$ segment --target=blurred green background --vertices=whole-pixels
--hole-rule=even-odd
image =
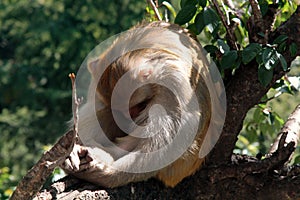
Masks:
[[[66,123],[71,117],[71,84],[67,74],[71,72],[76,72],[87,55],[97,44],[109,37],[127,29],[144,19],[147,14],[146,9],[146,0],[99,0],[95,1],[89,0],[78,1],[64,0],[60,1],[52,0],[0,0],[0,7],[0,199],[6,199],[11,193],[19,180],[26,172],[41,157],[42,153],[52,145],[66,131]],[[292,110],[300,100],[299,94],[295,96],[285,94],[267,104],[257,106],[250,111],[247,118],[235,152],[253,155],[266,152],[283,122]],[[299,61],[292,72],[293,75],[300,75]],[[178,12],[179,1],[174,0],[173,5]],[[267,114],[266,109],[271,111]]]

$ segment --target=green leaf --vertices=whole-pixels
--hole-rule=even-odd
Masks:
[[[196,24],[194,23],[190,24],[189,24],[187,28],[189,31],[196,35],[199,34],[197,30]]]
[[[181,8],[185,8],[183,7],[190,5],[197,6],[195,5],[199,2],[196,0],[181,0],[180,3]]]
[[[258,1],[262,15],[263,16],[267,13],[268,7],[268,2],[265,0],[260,0]]]
[[[295,157],[293,165],[294,164],[299,164],[300,162],[300,155],[299,155]]]
[[[223,53],[224,54],[230,51],[230,47],[224,42],[224,40],[219,39],[218,38],[217,43],[222,54]]]
[[[280,93],[284,93],[293,94],[292,89],[291,87],[284,85],[283,86],[277,89]]]
[[[267,64],[272,56],[272,48],[267,48],[263,50],[262,56],[262,60],[264,64],[266,69],[270,69],[271,68],[270,65],[267,65],[266,67],[266,62]]]
[[[218,48],[216,46],[212,45],[207,45],[203,48],[209,53],[210,53],[210,56],[215,59],[216,57],[216,53],[218,52]]]
[[[274,41],[273,44],[280,44],[286,40],[287,38],[288,40],[288,36],[284,35],[282,35],[278,36]]]
[[[242,60],[240,56],[238,56],[233,65],[233,68],[239,68],[242,62]]]
[[[177,24],[181,25],[186,23],[190,21],[194,16],[196,12],[197,8],[193,5],[187,5],[183,7],[178,13],[176,17],[174,22]]]
[[[280,90],[277,88],[283,87],[281,86],[286,85],[286,82],[282,79],[277,80],[273,85],[272,88],[278,90]]]
[[[209,8],[204,8],[203,10],[198,13],[195,19],[195,23],[199,34],[200,33],[201,33],[205,26],[208,26],[208,28],[211,33],[215,31],[219,26],[219,21],[220,21],[218,16],[213,9]]]
[[[236,50],[231,50],[233,51],[230,51],[226,53],[222,56],[222,58],[220,62],[222,69],[227,69],[233,67],[235,62],[238,57],[237,52]]]
[[[262,59],[262,60],[264,64],[266,69],[269,70],[274,68],[277,64],[279,60],[278,52],[275,50],[271,48],[267,48],[263,50]]]
[[[269,112],[268,116],[267,117],[269,118],[267,118],[270,125],[274,125],[275,116],[271,113],[273,112]]]
[[[274,122],[277,122],[278,126],[277,126],[279,130],[281,128],[285,121],[283,121],[285,120],[281,118],[277,113],[272,113],[275,114],[275,119],[276,121]]]
[[[261,101],[260,105],[266,105],[266,103],[269,99],[267,94],[265,94],[261,99],[262,103]]]
[[[260,65],[264,64],[263,63],[262,56],[262,51],[258,53],[256,57],[256,62]]]
[[[208,28],[211,33],[212,33],[216,30],[215,29],[219,27],[219,24],[220,20],[218,16],[214,10],[210,8],[204,8],[203,19],[204,19],[204,23]]]
[[[253,120],[258,123],[262,120],[262,113],[260,108],[259,107],[255,109],[253,115]]]
[[[287,63],[285,59],[282,55],[283,54],[277,53],[278,54],[281,65],[284,71],[287,71],[288,68]]]
[[[261,44],[256,43],[252,43],[248,45],[242,52],[242,62],[245,64],[247,64],[253,60],[262,49],[263,48],[259,45]]]
[[[273,69],[278,64],[279,60],[284,71],[286,71],[288,67],[287,64],[287,63],[284,57],[274,49],[268,48],[266,48],[263,53],[263,62],[265,66],[265,68],[269,70],[269,69]]]
[[[259,126],[260,129],[262,134],[261,136],[264,136],[262,135],[267,134],[268,130],[269,132],[270,126],[270,125],[266,123],[260,123]],[[262,141],[264,140],[263,138]]]
[[[207,4],[207,0],[198,0],[198,4],[202,7],[204,8]]]
[[[258,71],[258,78],[261,84],[265,87],[270,83],[273,77],[273,71],[272,69],[268,70],[263,66],[259,66]]]
[[[240,134],[239,139],[244,145],[249,145],[249,142],[247,138],[241,135]]]
[[[212,45],[207,45],[203,48],[209,53],[214,53],[219,50],[218,49],[216,46]]]
[[[204,10],[200,11],[197,15],[195,19],[195,24],[198,34],[200,34],[206,25],[204,21],[204,11],[202,11]]]
[[[297,46],[295,42],[294,42],[289,46],[289,50],[291,54],[291,56],[296,56],[297,52]]]
[[[277,48],[278,51],[280,52],[284,52],[286,49],[286,41],[283,41],[282,44],[281,42]]]

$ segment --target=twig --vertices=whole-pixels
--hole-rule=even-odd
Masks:
[[[76,84],[75,79],[75,75],[74,73],[70,73],[69,76],[72,82],[72,98],[74,107],[73,108],[73,112],[74,128],[73,126],[74,130],[75,134],[76,134],[76,138],[78,138],[78,110],[80,103],[81,105],[82,99],[77,98]]]
[[[212,0],[213,3],[215,8],[216,8],[217,12],[220,17],[223,24],[226,29],[228,36],[229,45],[234,49],[237,50],[238,48],[238,46],[237,46],[235,38],[233,34],[233,31],[229,26],[226,21],[227,21],[225,16],[223,12],[221,10],[218,4],[217,0]]]
[[[250,37],[252,34],[252,39],[256,42],[263,44],[266,44],[268,41],[268,37],[270,30],[267,30],[265,24],[260,8],[256,0],[249,0],[250,4],[252,8],[253,17],[251,17],[252,21],[250,20],[251,22],[248,29]],[[262,32],[264,36],[263,37],[262,39],[260,35],[258,38],[258,33]]]
[[[232,0],[225,0],[223,1],[229,8],[234,10],[235,8]]]
[[[69,75],[72,81],[73,93],[73,98],[75,105],[73,110],[74,116],[74,129],[69,131],[62,137],[59,140],[50,150],[45,152],[41,158],[28,172],[19,183],[17,187],[12,195],[11,200],[17,200],[21,199],[24,200],[31,199],[41,188],[44,184],[47,179],[52,173],[55,168],[63,163],[67,157],[71,152],[74,146],[76,140],[77,134],[78,107],[79,103],[76,95],[75,78],[74,73]]]
[[[287,143],[294,142],[295,144],[295,146],[297,146],[300,136],[300,103],[289,117],[285,124],[282,128],[276,139],[269,152],[271,154],[273,153],[281,147],[282,147],[283,144],[280,143],[281,140],[280,139],[284,133],[287,133],[287,135],[284,141],[282,142]]]
[[[262,16],[258,3],[257,4],[256,0],[249,0],[250,4],[252,8],[252,12],[254,17],[254,23],[258,25],[259,27],[261,24],[263,19]]]
[[[154,0],[156,8],[158,8],[159,7],[158,0]]]
[[[153,0],[147,0],[147,1],[150,5],[154,12],[156,17],[159,21],[162,21],[162,19],[156,5],[154,4]],[[157,1],[156,3],[158,4]]]

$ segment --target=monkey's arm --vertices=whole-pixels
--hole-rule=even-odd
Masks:
[[[139,162],[143,162],[143,159],[137,157],[140,155],[136,154],[130,153],[115,161],[112,156],[103,150],[99,148],[95,147],[96,148],[87,147],[76,144],[72,152],[65,162],[61,166],[65,171],[66,173],[71,174],[77,177],[96,184],[106,187],[110,187],[110,188],[119,186],[124,185],[130,182],[134,182],[144,180],[154,176],[158,172],[136,173],[131,173],[117,170],[116,167],[111,166],[120,166],[120,165],[129,167],[134,165],[138,167]]]

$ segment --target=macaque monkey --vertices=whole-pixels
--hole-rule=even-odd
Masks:
[[[173,187],[186,177],[192,175],[203,165],[206,155],[216,141],[214,134],[209,131],[209,127],[212,120],[212,98],[215,94],[209,90],[212,81],[209,77],[207,70],[208,63],[199,43],[188,31],[174,24],[163,22],[153,22],[140,24],[117,38],[110,47],[95,59],[88,62],[88,69],[91,75],[91,80],[88,93],[87,101],[79,110],[79,120],[78,125],[80,142],[74,146],[73,151],[61,167],[69,174],[96,184],[106,187],[115,187],[154,177],[162,181],[166,186]]]

